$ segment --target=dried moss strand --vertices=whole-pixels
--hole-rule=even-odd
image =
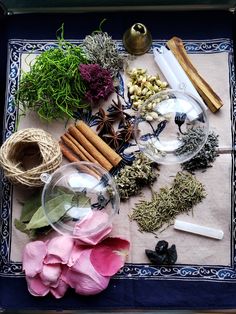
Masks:
[[[41,118],[50,121],[54,119],[61,119],[65,117],[72,117],[74,112],[81,108],[89,106],[81,101],[86,90],[85,84],[81,78],[78,69],[78,65],[82,63],[87,63],[87,60],[83,51],[79,46],[68,44],[61,38],[57,48],[52,48],[44,52],[37,56],[35,61],[30,67],[30,71],[22,74],[18,90],[15,96],[16,104],[19,105],[21,104],[23,113],[29,110],[35,110]]]

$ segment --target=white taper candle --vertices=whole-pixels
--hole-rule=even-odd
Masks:
[[[167,81],[172,89],[182,90],[188,93],[197,99],[202,104],[205,109],[207,109],[207,107],[204,103],[202,99],[190,80],[180,64],[179,63],[172,52],[165,47],[163,46],[160,48],[155,48],[153,49],[154,57],[155,61],[161,70],[161,71],[166,78]],[[171,72],[173,77],[174,77],[174,81],[172,78],[170,72]]]

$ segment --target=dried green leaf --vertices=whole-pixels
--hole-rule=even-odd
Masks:
[[[50,224],[50,226],[46,226],[41,228],[33,229],[29,230],[29,234],[28,235],[29,237],[32,241],[37,239],[38,238],[43,235],[44,236],[45,236],[50,232],[53,230],[51,226]]]
[[[64,194],[64,193],[52,199],[47,202],[48,214],[50,216],[51,222],[55,222],[59,220],[60,218],[66,214],[65,207],[65,205],[72,202],[73,194]],[[44,213],[44,209],[41,205],[32,217],[30,221],[27,225],[26,228],[27,230],[41,228],[49,225],[49,222],[47,218]]]
[[[34,229],[27,230],[26,227],[27,224],[20,221],[21,220],[15,219],[14,222],[15,228],[24,233],[28,235],[28,236],[32,241],[38,238],[39,236],[44,235],[44,236],[49,233],[52,229],[52,227],[51,226],[47,226],[42,228]]]
[[[22,223],[28,223],[31,219],[35,212],[37,211],[41,204],[41,190],[40,192],[36,191],[38,192],[34,194],[24,203],[19,221]]]
[[[91,204],[90,197],[86,196],[86,194],[82,192],[78,192],[73,196],[72,201],[72,205],[77,207],[84,208],[91,207]]]
[[[24,223],[20,220],[19,219],[15,219],[14,222],[14,224],[16,228],[17,229],[22,232],[28,234],[29,232],[29,230],[26,230],[26,223]]]

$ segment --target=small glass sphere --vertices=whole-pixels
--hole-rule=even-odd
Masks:
[[[203,104],[197,99],[191,95],[183,91],[171,90],[166,90],[158,93],[148,99],[139,109],[135,122],[135,138],[140,150],[144,153],[152,160],[160,164],[169,164],[182,163],[194,157],[201,149],[207,140],[209,129],[209,125],[207,113]]]
[[[108,172],[100,166],[94,163],[81,161],[68,164],[62,166],[51,175],[45,175],[41,177],[45,184],[42,194],[42,205],[46,216],[50,224],[55,230],[61,234],[70,236],[74,238],[82,238],[98,232],[112,223],[114,216],[118,213],[120,201],[116,186],[112,178]]]

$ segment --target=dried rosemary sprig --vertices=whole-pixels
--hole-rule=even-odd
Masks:
[[[115,78],[119,71],[123,69],[123,57],[119,53],[115,41],[105,32],[99,31],[91,35],[87,35],[83,41],[81,46],[87,57],[91,63],[98,64],[104,68],[110,71],[112,77]]]
[[[154,171],[154,165],[152,161],[142,153],[137,153],[133,162],[131,165],[126,165],[119,173],[115,178],[115,181],[119,192],[120,198],[124,200],[129,198],[130,196],[139,194],[143,186],[148,185],[152,185],[157,178],[159,174]]]
[[[219,135],[215,134],[212,130],[208,136],[207,140],[203,147],[198,154],[188,161],[182,164],[181,166],[183,170],[186,170],[192,173],[197,170],[204,170],[213,165],[211,165],[215,160],[217,156],[219,156],[217,149],[219,146],[219,138],[218,140]]]
[[[204,187],[193,175],[188,173],[182,172],[178,172],[175,178],[171,187],[167,187],[161,188],[159,193],[154,192],[151,201],[145,201],[143,200],[138,203],[133,210],[133,212],[130,217],[132,220],[136,220],[138,224],[141,231],[152,232],[156,231],[161,228],[165,224],[170,224],[174,220],[177,215],[181,213],[188,212],[193,206],[202,201],[202,200],[206,195]]]

